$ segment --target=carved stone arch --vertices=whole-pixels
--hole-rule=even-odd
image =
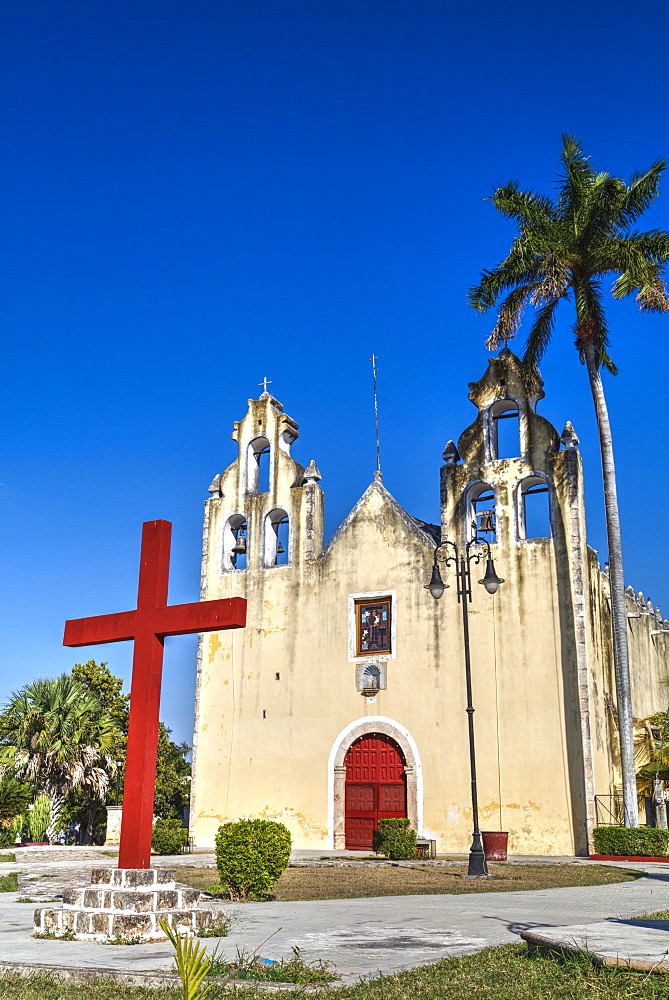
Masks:
[[[528,433],[526,408],[524,400],[512,393],[495,398],[485,407],[483,414],[484,452],[486,465],[498,459],[497,427],[495,418],[501,413],[516,408],[518,415],[519,453],[517,457],[526,462],[528,449]]]
[[[335,850],[345,849],[345,790],[346,770],[344,762],[347,751],[355,740],[370,733],[380,733],[395,741],[401,749],[405,762],[407,805],[407,815],[418,836],[422,836],[423,816],[423,782],[421,761],[416,743],[408,730],[395,720],[379,716],[368,716],[351,723],[341,731],[334,741],[329,757],[328,768],[328,826],[330,843]]]
[[[494,532],[480,532],[481,536],[485,538],[492,543],[499,541],[499,524],[498,491],[489,479],[478,478],[468,482],[462,493],[461,509],[463,538],[465,542],[471,540],[476,533],[472,527],[476,516],[476,508],[475,501],[483,494],[489,491],[493,493],[493,509]]]
[[[292,549],[293,545],[291,512],[286,507],[279,505],[273,505],[264,512],[262,521],[261,540],[261,569],[271,568],[276,565],[276,554],[278,537],[278,526],[280,522],[287,522],[286,545],[287,550],[286,559],[282,565],[292,565]]]
[[[259,492],[260,480],[260,466],[261,456],[268,455],[269,468],[268,472],[269,480],[269,491],[271,491],[273,479],[272,456],[272,445],[266,434],[259,434],[251,439],[246,450],[245,487],[245,492],[254,494]]]
[[[230,512],[224,523],[221,536],[221,545],[219,573],[234,572],[245,572],[247,568],[241,569],[236,566],[236,561],[232,553],[232,548],[235,544],[241,529],[246,541],[247,549],[246,555],[248,564],[250,540],[250,520],[246,513],[242,510],[237,509]]]
[[[523,491],[533,485],[545,484],[548,489],[548,514],[550,530],[550,535],[540,537],[554,538],[556,531],[556,496],[554,484],[551,476],[543,470],[531,470],[518,477],[513,484],[510,495],[513,499],[513,521],[514,541],[519,542],[527,541],[526,527],[524,523],[523,502]],[[533,535],[529,540],[533,541]]]

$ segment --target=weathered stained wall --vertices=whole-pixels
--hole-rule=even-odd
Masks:
[[[472,835],[461,613],[452,570],[442,572],[451,587],[438,602],[426,591],[437,538],[467,542],[472,484],[488,484],[496,494],[497,534],[492,546],[497,572],[506,581],[493,598],[476,584],[485,567],[474,566],[470,627],[481,828],[509,830],[512,853],[566,854],[585,851],[594,814],[594,793],[606,794],[615,782],[615,732],[611,731],[613,688],[605,577],[586,544],[581,463],[574,432],[563,433],[563,450],[556,430],[535,412],[540,391],[528,397],[510,352],[504,352],[469,389],[479,415],[455,445],[447,446],[441,478],[441,525],[435,528],[408,516],[378,481],[374,481],[323,552],[323,495],[314,463],[305,469],[290,457],[298,427],[269,394],[250,402],[247,416],[234,427],[240,457],[213,483],[205,517],[202,597],[244,596],[248,601],[247,629],[202,637],[199,661],[191,821],[196,844],[211,845],[220,822],[242,816],[277,818],[289,825],[296,847],[342,847],[338,817],[343,813],[334,771],[337,747],[365,729],[395,732],[407,758],[420,834],[436,838],[441,850],[467,851]],[[397,644],[385,666],[387,685],[372,702],[356,691],[356,662],[349,649],[350,595],[392,594]],[[629,620],[636,715],[654,711],[668,652],[665,635],[651,637],[648,618]],[[547,483],[550,493],[551,537],[525,539],[519,505],[522,484],[532,478]],[[519,458],[497,460],[491,414],[506,400],[519,408]],[[268,514],[280,508],[290,519],[289,565],[266,566]],[[247,520],[248,569],[232,568],[226,522],[242,513]],[[260,436],[271,444],[270,488],[262,494],[253,489],[250,461]]]

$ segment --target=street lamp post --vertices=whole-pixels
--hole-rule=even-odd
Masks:
[[[119,804],[120,786],[120,782],[121,770],[123,766],[124,762],[123,760],[116,760],[116,784],[115,801],[115,805],[117,808]]]
[[[446,549],[445,566],[452,564],[456,567],[457,595],[462,608],[467,704],[472,807],[474,828],[472,844],[470,849],[468,871],[468,876],[488,876],[488,870],[479,827],[475,747],[471,675],[468,605],[472,600],[471,577],[471,563],[478,564],[485,558],[486,566],[484,577],[478,581],[492,595],[504,581],[497,576],[491,554],[490,544],[487,540],[476,537],[466,543],[465,549],[462,554],[455,542],[447,540],[436,546],[430,583],[426,587],[434,599],[440,599],[448,585],[443,583],[438,564],[438,554],[441,549]]]

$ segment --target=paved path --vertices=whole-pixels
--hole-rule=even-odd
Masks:
[[[331,960],[346,981],[383,972],[390,973],[441,959],[475,952],[485,947],[518,941],[520,931],[601,921],[613,917],[627,917],[669,907],[669,865],[633,865],[627,862],[620,866],[649,872],[642,880],[611,885],[516,892],[387,897],[306,902],[230,903],[216,904],[233,920],[230,934],[226,939],[204,941],[211,951],[218,945],[220,955],[234,957],[237,947],[253,952],[269,935],[273,936],[259,951],[263,957],[279,958],[289,956],[294,945],[301,948],[305,960]],[[171,947],[158,944],[129,947],[76,942],[36,940],[31,937],[34,904],[16,902],[19,893],[0,894],[0,962],[20,962],[93,969],[103,967],[129,971],[168,969],[172,966]],[[0,874],[19,867],[25,873],[57,874],[58,881],[88,876],[90,867],[115,864],[115,858],[92,849],[92,857],[44,850],[39,858],[33,848],[33,854],[24,853],[15,865],[0,865]],[[162,865],[213,863],[213,855],[196,855],[159,859]],[[39,882],[57,881],[41,878]]]

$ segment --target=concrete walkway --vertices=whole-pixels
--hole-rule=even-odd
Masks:
[[[518,941],[521,932],[599,923],[613,928],[612,948],[622,955],[629,953],[628,941],[636,926],[623,922],[609,923],[607,918],[627,918],[641,913],[669,909],[669,864],[620,864],[647,872],[641,880],[611,885],[515,892],[386,897],[306,902],[216,903],[233,921],[229,937],[202,942],[224,957],[234,958],[237,948],[252,952],[268,937],[258,954],[275,959],[290,956],[292,947],[299,946],[306,961],[321,959],[333,962],[346,983],[381,972],[388,974],[452,956],[474,953],[485,947]],[[0,968],[22,963],[52,968],[75,967],[81,970],[114,970],[144,973],[172,968],[172,952],[168,944],[138,945],[133,947],[32,939],[33,903],[18,903],[19,893],[0,894]],[[0,875],[12,869],[40,875],[40,883],[87,877],[92,866],[115,865],[115,858],[99,850],[82,853],[42,849],[27,849],[14,864],[0,864]],[[213,864],[213,855],[194,855],[155,859],[166,866]],[[325,852],[314,852],[320,858],[329,857]],[[553,862],[552,857],[533,861]]]

